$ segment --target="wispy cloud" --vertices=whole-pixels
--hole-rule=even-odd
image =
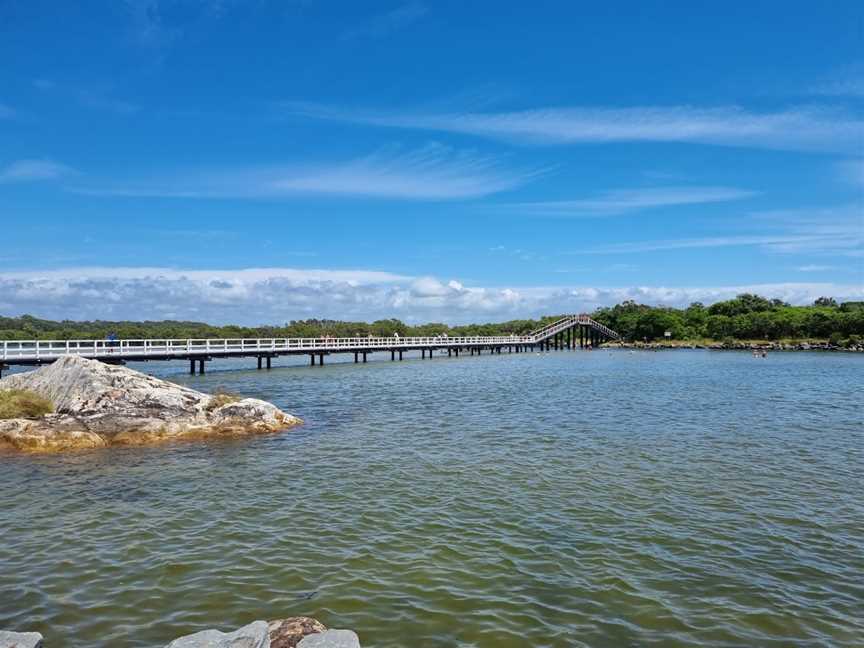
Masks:
[[[50,180],[70,175],[74,172],[70,167],[50,160],[26,159],[13,162],[0,170],[0,184],[6,184]]]
[[[838,269],[837,266],[827,265],[809,264],[796,268],[800,272],[804,272],[808,273],[817,272],[826,272],[836,270]]]
[[[318,317],[367,320],[395,317],[408,321],[445,321],[453,323],[529,317],[552,313],[580,312],[630,299],[645,303],[682,306],[696,300],[708,303],[751,291],[793,303],[810,303],[820,295],[832,296],[839,300],[863,299],[864,286],[826,283],[792,283],[694,287],[644,286],[600,287],[587,285],[551,286],[469,286],[459,280],[425,276],[409,276],[370,270],[308,270],[284,268],[237,270],[192,270],[157,268],[74,268],[50,271],[4,272],[0,279],[0,312],[11,314],[28,313],[51,318],[110,319],[145,319],[164,318],[195,319],[218,323],[236,322],[242,324],[280,323],[295,318]]]
[[[604,192],[595,197],[571,200],[518,203],[503,205],[505,209],[527,214],[556,217],[605,216],[617,215],[663,207],[724,202],[744,199],[757,195],[754,191],[725,187],[661,187],[613,190]]]
[[[372,38],[380,38],[405,28],[423,18],[430,11],[425,4],[416,0],[412,0],[402,4],[390,11],[376,15],[365,22],[353,28],[346,33],[347,38],[367,37]]]
[[[118,99],[110,95],[106,89],[101,89],[75,86],[67,84],[62,84],[49,79],[37,79],[32,82],[35,87],[43,92],[66,96],[79,105],[89,109],[100,110],[124,114],[131,114],[139,111],[139,106],[130,102]]]
[[[822,151],[856,151],[860,149],[864,122],[859,118],[835,108],[805,107],[776,112],[756,112],[737,107],[702,108],[687,106],[614,108],[598,107],[549,108],[508,112],[418,113],[345,110],[307,103],[286,103],[285,108],[294,115],[391,127],[452,132],[538,144],[565,144],[631,142],[673,142],[787,150]]]
[[[837,164],[838,177],[843,181],[859,187],[864,188],[864,158],[857,160],[845,161]],[[864,210],[864,204],[860,207]]]
[[[408,152],[398,148],[388,148],[354,160],[327,164],[269,168],[254,168],[174,174],[170,177],[106,187],[80,187],[75,190],[86,194],[191,198],[282,198],[304,195],[354,196],[374,198],[428,200],[443,200],[475,198],[516,188],[537,175],[538,171],[516,171],[505,169],[498,158],[479,155],[472,151],[459,151],[437,144],[432,144]]]
[[[833,208],[803,208],[752,213],[747,221],[750,227],[759,225],[767,229],[767,233],[757,234],[727,234],[703,237],[613,243],[576,252],[576,254],[614,254],[729,247],[758,247],[767,252],[789,254],[836,254],[844,256],[860,256],[864,247],[864,215],[859,206],[852,205]]]
[[[840,69],[820,83],[817,84],[811,88],[813,94],[838,97],[864,98],[864,64],[853,64]]]

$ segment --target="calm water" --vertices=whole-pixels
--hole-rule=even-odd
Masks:
[[[51,646],[162,646],[176,636],[208,627],[232,628],[256,619],[308,614],[334,626],[355,628],[369,647],[680,646],[864,646],[864,430],[861,401],[864,355],[774,354],[761,361],[739,353],[681,352],[564,352],[490,357],[279,368],[267,373],[239,369],[255,360],[215,363],[206,377],[184,377],[185,365],[146,365],[147,370],[207,390],[219,386],[272,401],[305,418],[307,425],[283,435],[249,440],[38,457],[0,457],[0,628],[41,630]]]

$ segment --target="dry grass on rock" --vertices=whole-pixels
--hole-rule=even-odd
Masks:
[[[54,412],[54,406],[49,400],[32,392],[18,389],[0,390],[0,419],[25,418],[35,418]]]
[[[212,411],[222,406],[236,402],[242,399],[242,397],[220,387],[216,389],[206,407],[206,411]]]

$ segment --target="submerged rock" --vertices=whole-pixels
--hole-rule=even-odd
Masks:
[[[311,634],[304,638],[297,644],[297,648],[361,648],[358,636],[351,630],[333,629],[319,634]]]
[[[43,636],[37,632],[16,632],[0,630],[0,648],[43,648]]]
[[[212,629],[181,637],[171,642],[166,648],[269,648],[270,644],[267,621],[255,621],[233,632],[227,633]]]
[[[325,625],[313,618],[300,616],[288,618],[269,622],[270,648],[295,648],[306,635],[317,633],[325,633],[327,629]]]
[[[277,432],[301,423],[299,419],[262,400],[245,398],[230,402],[124,367],[68,355],[49,365],[30,372],[9,376],[0,380],[0,389],[22,389],[34,392],[52,401],[56,412],[39,418],[0,420],[0,448],[36,452],[102,447],[110,445],[142,445],[161,441]]]

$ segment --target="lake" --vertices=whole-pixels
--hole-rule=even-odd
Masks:
[[[383,353],[367,365],[331,360],[322,368],[283,358],[271,372],[254,370],[254,359],[209,362],[207,375],[190,377],[185,362],[133,366],[208,392],[218,387],[271,401],[306,420],[306,425],[279,435],[241,440],[82,452],[62,456],[0,456],[0,628],[41,631],[50,646],[158,647],[183,634],[211,627],[231,629],[254,620],[310,614],[332,627],[353,628],[371,648],[439,646],[486,647],[759,646],[864,646],[864,355],[792,353],[753,359],[748,353],[696,351],[632,352],[615,350],[390,361]]]

